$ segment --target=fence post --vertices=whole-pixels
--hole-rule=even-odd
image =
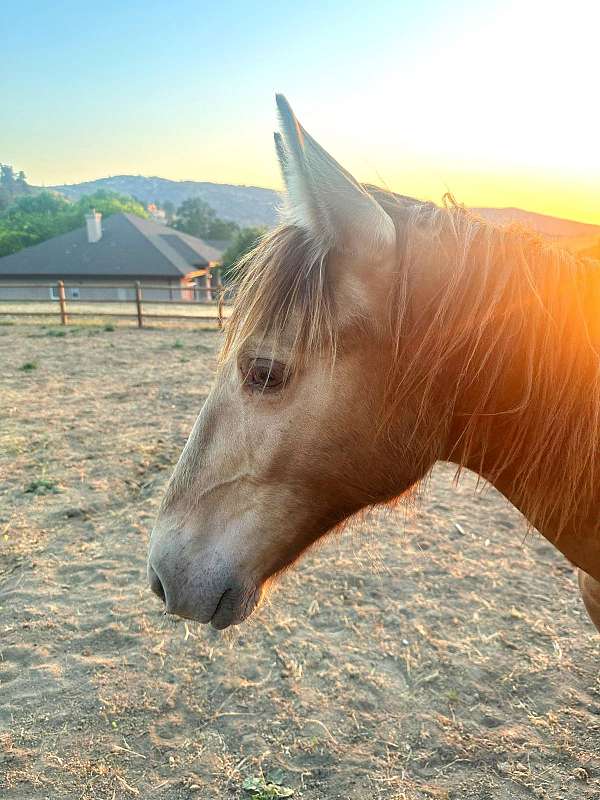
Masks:
[[[136,304],[137,312],[138,328],[143,328],[142,303],[142,294],[141,283],[136,280],[135,287]]]
[[[59,279],[58,284],[58,291],[60,311],[61,321],[61,325],[66,325],[68,321],[66,306],[66,299],[64,281]]]

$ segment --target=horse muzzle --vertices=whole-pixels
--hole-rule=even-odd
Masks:
[[[198,547],[194,538],[177,536],[167,537],[155,529],[152,535],[147,569],[150,588],[164,603],[166,613],[206,624],[210,623],[215,629],[221,630],[244,621],[258,605],[261,593],[259,585],[242,577],[243,570],[235,567],[231,560],[220,554],[218,550]]]

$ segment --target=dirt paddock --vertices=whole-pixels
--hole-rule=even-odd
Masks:
[[[582,609],[572,568],[539,537],[526,535],[523,519],[492,490],[477,493],[471,475],[454,487],[449,467],[439,466],[415,512],[377,512],[354,526],[354,532],[326,542],[283,580],[268,605],[230,637],[208,628],[167,620],[144,583],[147,539],[165,482],[210,385],[221,335],[215,331],[84,327],[58,328],[19,324],[0,326],[0,796],[4,799],[204,798],[214,800],[292,796],[309,800],[511,800],[525,798],[588,800],[600,797],[600,642]]]

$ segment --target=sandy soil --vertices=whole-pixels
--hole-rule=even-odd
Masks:
[[[484,800],[532,798],[591,800],[600,796],[600,641],[583,612],[572,568],[539,537],[527,537],[523,519],[492,490],[477,494],[470,476],[455,487],[448,467],[437,468],[418,509],[405,520],[401,511],[378,513],[309,554],[298,569],[286,577],[266,607],[231,638],[202,627],[167,621],[145,583],[146,544],[163,486],[210,384],[220,334],[208,331],[71,328],[62,337],[54,327],[0,326],[0,796],[6,800],[30,798],[136,798],[251,798],[243,782],[270,775],[280,795],[286,786],[306,800]],[[262,788],[253,797],[276,796]]]

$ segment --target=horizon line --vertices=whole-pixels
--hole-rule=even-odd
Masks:
[[[70,183],[60,183],[45,185],[28,184],[33,189],[56,189],[60,187],[76,187],[82,185],[115,178],[131,178],[156,179],[180,184],[187,183],[208,184],[216,186],[228,186],[263,190],[280,194],[285,190],[257,184],[235,183],[207,180],[170,178],[159,175],[147,175],[140,173],[116,173]],[[600,223],[588,222],[576,218],[561,216],[533,210],[515,205],[496,205],[464,204],[467,209],[474,210],[519,211],[545,218],[564,221],[593,228],[600,229]]]

